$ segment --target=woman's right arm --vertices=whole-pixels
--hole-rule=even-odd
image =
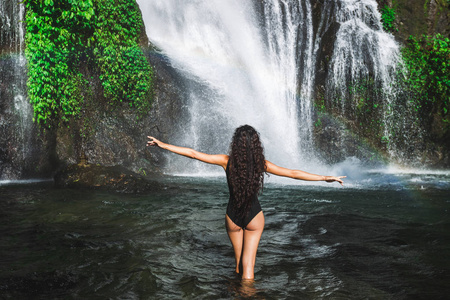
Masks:
[[[336,181],[343,185],[342,177],[343,179],[347,176],[330,176],[318,175],[299,170],[294,170],[278,166],[266,160],[266,171],[269,173],[280,176],[287,177],[300,180],[311,181],[321,181],[332,182]]]
[[[190,148],[177,146],[161,142],[154,137],[148,136],[149,141],[147,141],[147,146],[158,146],[158,147],[172,152],[177,154],[201,161],[206,163],[213,164],[221,166],[225,169],[228,162],[228,155],[221,154],[213,155],[200,152]]]

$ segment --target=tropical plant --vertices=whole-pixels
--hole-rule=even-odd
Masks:
[[[123,101],[142,112],[148,110],[151,98],[153,72],[139,45],[139,38],[143,25],[139,10],[134,0],[24,0],[26,8],[26,47],[25,52],[28,62],[28,94],[34,109],[34,119],[38,124],[50,127],[56,122],[67,121],[80,113],[87,94],[85,90],[91,78],[86,74],[97,74],[104,90],[104,96],[114,105]],[[96,71],[85,72],[90,68]]]
[[[434,36],[422,36],[421,38],[409,37],[407,46],[402,49],[402,53],[407,71],[406,78],[407,85],[415,95],[414,100],[416,105],[416,109],[422,111],[422,113],[429,114],[436,112],[441,116],[442,120],[448,124],[450,123],[449,113],[450,89],[450,39],[438,34]]]
[[[383,29],[388,32],[391,32],[398,31],[394,24],[396,17],[396,13],[394,8],[390,8],[387,4],[381,10],[381,18],[383,26]]]

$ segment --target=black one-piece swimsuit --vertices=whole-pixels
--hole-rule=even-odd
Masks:
[[[238,213],[233,210],[235,199],[233,195],[233,190],[231,184],[229,172],[229,161],[226,169],[227,181],[230,195],[226,213],[231,220],[237,225],[242,228],[245,229],[252,220],[258,213],[262,211],[257,195],[252,196],[251,205],[247,213],[244,217],[238,217]]]

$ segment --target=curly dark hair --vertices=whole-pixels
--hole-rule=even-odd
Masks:
[[[231,192],[235,200],[232,208],[236,213],[238,217],[244,217],[250,208],[251,201],[252,197],[257,195],[263,188],[264,174],[266,170],[264,151],[260,139],[259,134],[252,126],[244,125],[237,128],[234,133],[230,147],[228,169],[229,177],[228,179],[231,186]]]

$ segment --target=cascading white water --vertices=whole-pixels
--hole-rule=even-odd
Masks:
[[[24,22],[23,24],[25,10],[23,3],[8,4],[11,6],[6,8],[6,2],[0,0],[0,16],[2,24],[4,27],[2,31],[11,34],[9,38],[11,47],[9,51],[10,58],[14,67],[14,81],[12,84],[14,102],[14,106],[20,119],[20,130],[23,141],[31,124],[32,116],[32,110],[30,105],[26,96],[26,77],[23,75],[26,70],[26,60],[24,54]]]
[[[312,34],[311,9],[308,2],[306,6],[294,1],[264,1],[264,28],[260,27],[253,2],[236,0],[224,1],[143,0],[137,1],[141,9],[149,39],[167,55],[175,67],[194,83],[189,86],[190,99],[188,104],[190,119],[182,138],[172,142],[191,146],[211,153],[226,153],[232,133],[237,126],[247,124],[254,126],[261,134],[268,158],[282,165],[299,166],[311,160],[311,105],[313,62],[311,61],[312,45]],[[190,172],[191,164],[178,171]],[[299,41],[299,36],[305,37],[305,41]],[[196,166],[198,172],[205,171]],[[299,85],[298,77],[303,81]],[[303,67],[300,71],[299,62]]]
[[[12,113],[12,117],[5,118],[5,114],[0,116],[0,122],[13,122],[16,129],[11,137],[9,135],[10,145],[14,149],[12,165],[8,167],[10,170],[5,171],[7,177],[16,176],[20,176],[20,169],[29,157],[30,132],[32,127],[32,107],[26,95],[26,59],[24,55],[24,17],[25,11],[24,4],[14,1],[10,1],[0,0],[0,15],[1,35],[0,39],[1,47],[0,51],[2,62],[0,66],[0,84],[2,87],[1,95],[6,107],[11,107],[7,110],[7,114]],[[0,174],[1,177],[5,174]]]
[[[392,141],[388,145],[391,157],[395,157],[399,151],[395,149],[395,144],[392,132],[396,127],[401,126],[396,119],[403,118],[409,113],[403,112],[404,117],[394,113],[395,102],[398,90],[396,84],[397,69],[401,67],[402,63],[399,45],[391,34],[386,32],[382,29],[381,16],[378,10],[378,3],[374,0],[339,0],[333,13],[340,26],[336,36],[334,51],[330,65],[330,71],[328,75],[327,89],[331,99],[340,99],[341,112],[345,111],[349,104],[345,99],[352,98],[348,95],[351,88],[372,78],[383,100],[383,111],[384,139]],[[359,103],[355,102],[350,105],[351,110],[357,107]]]
[[[396,69],[401,63],[399,47],[392,35],[383,31],[376,0],[341,0],[327,1],[321,4],[322,13],[317,30],[313,28],[311,1],[277,0],[251,1],[231,0],[227,1],[211,0],[184,1],[180,0],[140,0],[140,5],[149,39],[168,57],[174,67],[181,71],[190,83],[188,90],[190,97],[187,102],[188,123],[184,125],[185,130],[172,142],[191,146],[204,151],[215,153],[227,152],[229,140],[235,127],[247,123],[257,128],[262,136],[268,158],[282,165],[295,166],[308,169],[310,164],[316,171],[318,163],[313,144],[313,101],[318,60],[321,55],[324,34],[337,28],[325,86],[327,99],[342,99],[341,112],[345,114],[346,104],[354,110],[359,103],[350,103],[349,88],[361,81],[372,80],[380,92],[383,104],[384,135],[392,141],[393,127],[401,127],[396,120],[398,116],[393,114],[396,98]],[[192,173],[192,169],[203,174],[204,170],[201,166],[186,165],[171,171]],[[394,143],[389,143],[389,151],[396,152]]]
[[[382,83],[383,91],[388,95],[393,93],[391,83],[395,81],[395,67],[399,65],[400,59],[399,46],[392,35],[382,30],[381,17],[377,9],[377,4],[375,0],[341,0],[336,12],[336,21],[341,25],[336,35],[336,39],[329,77],[330,83],[334,88],[338,88],[343,96],[348,91],[349,83],[367,78],[369,74],[373,74],[374,80]]]
[[[312,146],[312,95],[314,88],[314,75],[315,60],[313,54],[313,31],[311,6],[309,1],[286,1],[273,0],[269,1],[263,1],[264,21],[264,38],[267,39],[267,51],[273,69],[278,70],[277,74],[283,78],[278,89],[281,93],[277,96],[282,99],[287,99],[286,103],[288,106],[292,105],[289,111],[296,114],[290,117],[297,122],[298,131],[291,134],[298,134],[298,138],[302,157],[308,157],[309,160],[314,156]],[[283,90],[283,86],[288,88]],[[304,163],[305,159],[301,162]]]
[[[29,135],[32,124],[32,107],[26,93],[26,76],[23,75],[26,70],[26,59],[24,53],[24,19],[25,9],[23,3],[18,3],[18,12],[14,12],[16,15],[14,26],[18,29],[16,52],[17,54],[15,66],[15,73],[18,87],[15,89],[14,104],[15,108],[20,120],[20,127],[21,138],[24,150],[23,151],[23,159],[25,160],[28,155],[28,149]]]

